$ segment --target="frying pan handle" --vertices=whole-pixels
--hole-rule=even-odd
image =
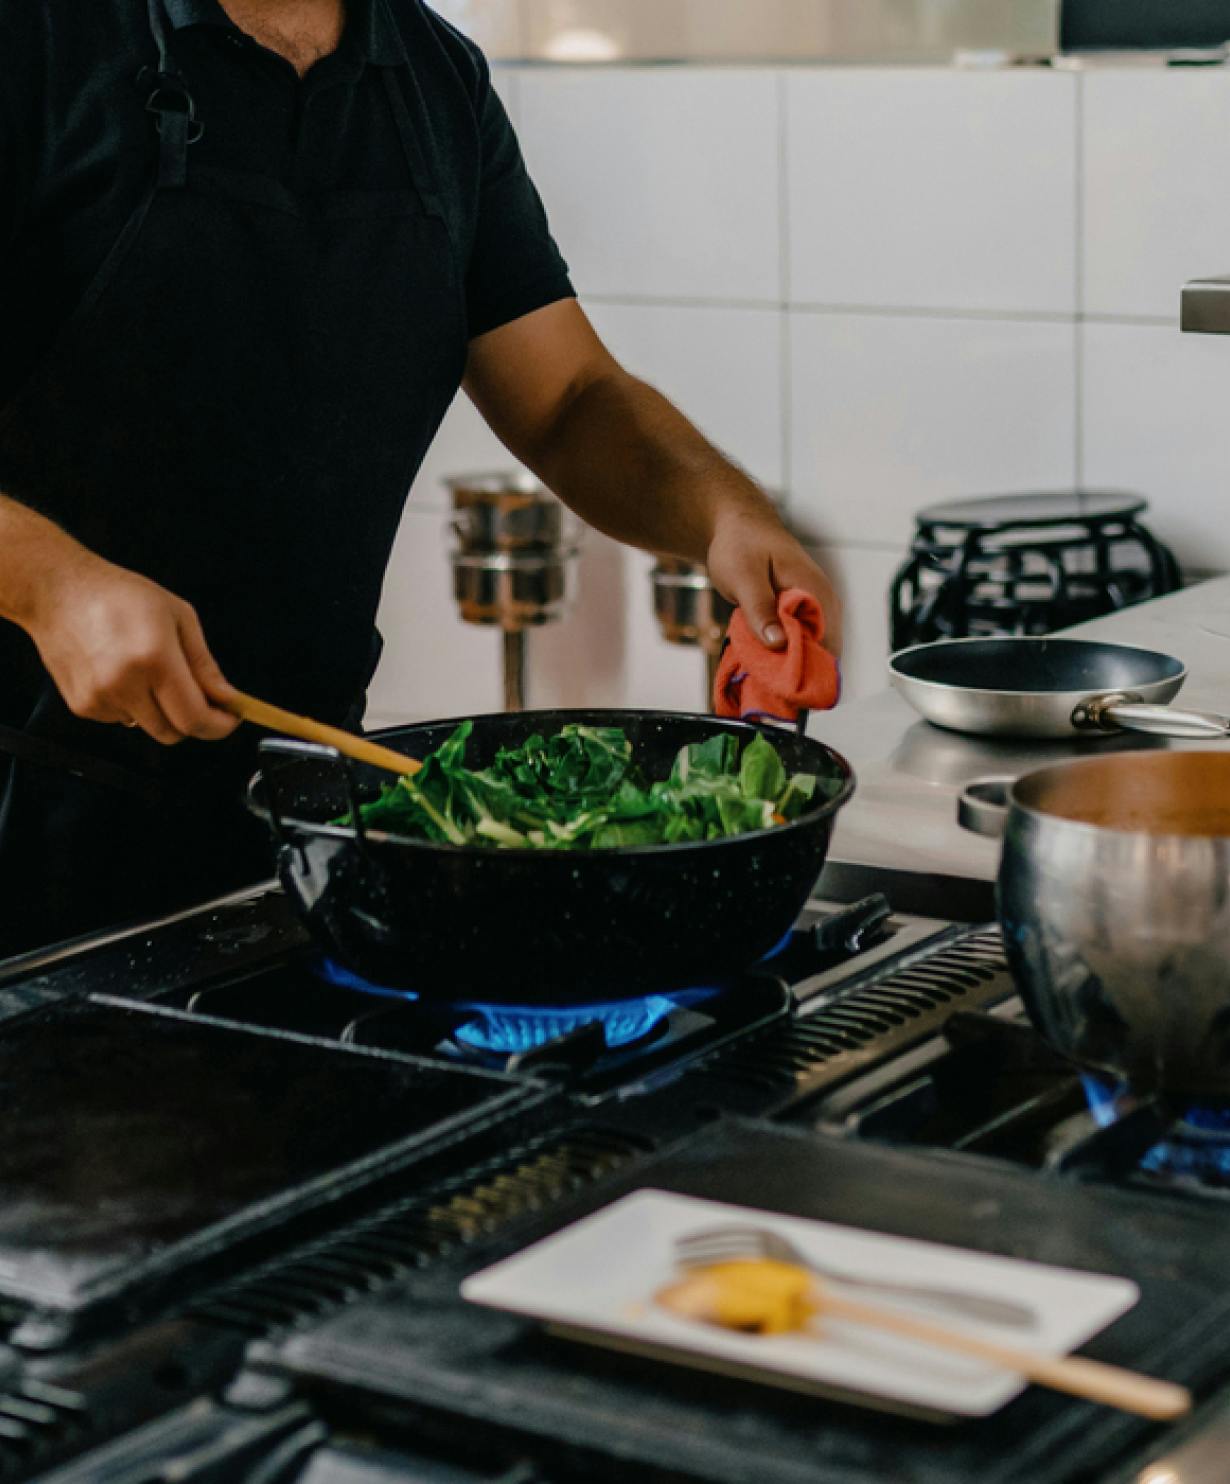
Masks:
[[[962,791],[958,801],[958,820],[962,827],[972,832],[992,838],[1002,838],[1010,811],[1012,790],[1017,778],[1007,775],[979,778],[968,784]]]
[[[1176,709],[1162,705],[1153,705],[1112,697],[1092,702],[1078,709],[1073,718],[1074,725],[1082,729],[1096,729],[1105,731],[1128,730],[1169,737],[1197,739],[1224,739],[1230,735],[1230,717],[1209,713]]]
[[[259,745],[261,756],[286,757],[299,761],[319,761],[334,765],[342,771],[357,847],[366,854],[368,844],[353,769],[348,760],[336,749],[327,745],[280,737],[263,738]],[[277,768],[267,768],[263,770],[270,823],[277,838],[284,846],[294,844],[278,801]]]

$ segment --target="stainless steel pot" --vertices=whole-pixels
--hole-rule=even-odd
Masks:
[[[487,475],[463,476],[444,481],[452,496],[454,515],[452,528],[460,550],[469,553],[553,553],[574,547],[580,536],[580,522],[557,498],[526,473],[500,473]]]
[[[703,567],[673,557],[659,557],[652,573],[655,616],[663,636],[669,643],[699,647],[707,654],[720,655],[734,606],[717,591]]]
[[[447,481],[456,515],[450,527],[456,543],[452,556],[454,593],[463,621],[502,629],[505,710],[520,711],[525,707],[527,655],[526,630],[560,620],[573,599],[581,523],[553,494],[523,472],[458,477]]]
[[[454,593],[462,618],[469,623],[517,630],[552,623],[562,617],[572,600],[575,583],[574,551],[553,554],[455,553],[453,557]]]
[[[1077,760],[1036,771],[1014,782],[987,779],[965,791],[962,817],[989,832],[997,816],[1004,822],[1003,853],[996,892],[1008,958],[1031,1020],[1055,1047],[1081,1065],[1144,1092],[1202,1100],[1230,1100],[1230,753],[1149,751]]]

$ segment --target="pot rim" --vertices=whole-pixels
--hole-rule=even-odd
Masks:
[[[1022,787],[1047,774],[1106,767],[1126,769],[1146,759],[1183,758],[1197,756],[1225,760],[1225,765],[1230,772],[1230,751],[1212,748],[1154,749],[1141,748],[1113,754],[1103,754],[1052,762],[1032,769],[1014,779],[1010,790],[1009,815],[1023,815],[1055,827],[1104,836],[1108,834],[1141,840],[1175,842],[1205,841],[1230,843],[1230,832],[1210,834],[1145,828],[1133,825],[1098,823],[1048,811],[1044,806],[1027,802],[1020,797]]]

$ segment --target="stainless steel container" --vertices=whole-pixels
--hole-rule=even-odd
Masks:
[[[461,550],[473,552],[554,552],[577,545],[581,524],[561,502],[529,475],[521,472],[459,477],[445,482],[451,494],[454,512],[453,531]]]
[[[498,628],[503,631],[505,710],[524,710],[526,682],[526,630],[561,620],[574,596],[576,563],[581,531],[580,523],[555,496],[523,472],[458,477],[447,481],[454,507],[452,562],[455,598],[464,622]]]
[[[1222,1101],[1230,1099],[1230,752],[1148,751],[1068,762],[1029,774],[1012,785],[998,888],[999,907],[1008,957],[1030,1017],[1052,1044],[1082,1065],[1143,1092]]]
[[[517,631],[550,623],[562,618],[575,592],[574,549],[534,554],[515,554],[504,551],[486,552],[457,551],[453,553],[454,594],[465,622]]]

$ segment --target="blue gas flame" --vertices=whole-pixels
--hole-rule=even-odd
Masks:
[[[1215,1175],[1219,1181],[1230,1181],[1230,1106],[1192,1105],[1185,1110],[1167,1138],[1150,1149],[1141,1160],[1140,1169],[1152,1173],[1191,1176],[1206,1179]],[[1125,1088],[1090,1075],[1082,1075],[1082,1081],[1091,1112],[1099,1128],[1108,1128],[1124,1115]]]
[[[616,1049],[643,1039],[678,1006],[697,1003],[719,992],[715,987],[685,991],[673,996],[653,995],[615,1003],[561,1007],[469,1004],[454,1007],[468,1017],[454,1032],[456,1040],[469,1048],[495,1054],[512,1055],[536,1049],[596,1022],[602,1025],[608,1049]],[[369,981],[333,959],[323,958],[315,965],[317,976],[338,987],[410,1001],[421,998],[412,991],[390,988]],[[790,947],[795,934],[791,929],[761,962],[769,963]]]
[[[608,1049],[616,1049],[646,1037],[675,1007],[675,1002],[663,995],[612,1004],[561,1008],[471,1005],[464,1008],[475,1017],[459,1027],[455,1034],[460,1042],[475,1049],[502,1054],[516,1054],[539,1048],[594,1023],[601,1024]]]

